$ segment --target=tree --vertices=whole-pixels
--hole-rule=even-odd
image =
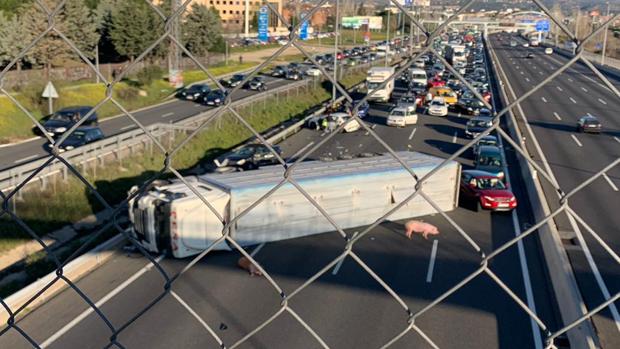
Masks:
[[[132,61],[143,52],[164,33],[164,24],[162,20],[150,6],[144,0],[127,0],[121,2],[118,6],[117,10],[112,12],[112,19],[110,32],[110,36],[116,50],[122,55],[129,57]]]
[[[33,65],[43,65],[46,71],[46,75],[49,79],[49,71],[53,65],[58,65],[71,58],[71,49],[64,40],[60,37],[56,31],[50,31],[27,52],[25,59]],[[39,35],[47,29],[48,23],[47,14],[38,6],[27,6],[18,16],[23,25],[25,42],[31,42]],[[64,11],[60,11],[55,18],[55,28],[61,32],[66,33]],[[58,4],[58,0],[41,0],[41,2],[51,10],[55,8]]]
[[[5,65],[11,62],[23,49],[28,43],[25,38],[23,25],[17,16],[8,17],[0,10],[0,65]],[[16,69],[20,72],[23,60],[21,59],[16,62]]]
[[[96,21],[98,24],[98,32],[100,36],[99,45],[100,60],[107,62],[114,61],[119,61],[124,57],[116,50],[111,36],[113,13],[119,6],[122,0],[101,0],[98,5],[95,11]]]
[[[64,7],[65,31],[63,32],[68,39],[79,48],[82,53],[88,58],[94,58],[95,54],[94,50],[100,38],[100,34],[98,31],[99,24],[95,15],[86,5],[83,0],[67,0]],[[74,57],[79,58],[77,52],[74,52]]]
[[[218,13],[212,8],[194,3],[182,26],[183,36],[183,41],[187,49],[193,54],[204,57],[213,46],[221,35],[220,18]]]

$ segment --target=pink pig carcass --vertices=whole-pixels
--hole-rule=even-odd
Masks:
[[[411,239],[414,233],[417,234],[421,234],[426,240],[429,235],[438,235],[439,233],[438,228],[431,224],[420,221],[414,220],[410,220],[405,223],[405,233],[407,237]]]

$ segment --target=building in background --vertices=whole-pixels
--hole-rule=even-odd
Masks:
[[[261,1],[247,1],[247,15],[246,12],[246,0],[194,0],[194,2],[208,6],[217,10],[222,20],[222,27],[228,31],[233,31],[242,32],[245,28],[246,16],[250,26],[256,13],[261,6]],[[269,20],[269,28],[275,28],[280,26],[278,18],[274,13],[270,13]],[[268,2],[280,13],[282,13],[282,0],[272,0]],[[256,28],[251,28],[250,31],[256,31]]]

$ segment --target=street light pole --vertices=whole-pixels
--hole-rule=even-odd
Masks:
[[[602,50],[601,57],[601,65],[604,65],[605,63],[605,59],[607,42],[608,28],[609,28],[608,24],[607,24],[604,29],[604,34]],[[610,12],[610,4],[611,3],[607,2],[607,15],[606,13],[607,18],[609,18]]]
[[[388,60],[390,48],[390,37],[389,33],[390,29],[390,16],[391,10],[392,9],[388,8],[387,20],[387,24],[386,43],[385,62],[385,67],[389,66],[388,65]]]
[[[335,19],[335,23],[334,27],[335,31],[334,48],[334,78],[333,76],[334,81],[337,81],[337,67],[338,61],[337,57],[338,49],[338,45],[339,29],[338,25],[339,21],[339,0],[336,0]],[[336,97],[336,85],[332,83],[332,105],[336,104],[335,103]]]

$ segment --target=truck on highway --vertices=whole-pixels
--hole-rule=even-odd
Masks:
[[[130,233],[146,250],[156,253],[166,252],[179,259],[200,253],[212,245],[214,250],[233,250],[225,241],[217,241],[222,237],[224,225],[245,212],[243,216],[229,226],[229,236],[242,246],[278,241],[334,231],[334,227],[308,200],[296,187],[289,183],[283,185],[256,206],[251,206],[280,183],[285,173],[283,166],[275,165],[248,172],[212,173],[184,178],[201,194],[211,207],[178,179],[160,183],[137,195],[138,186],[134,187],[129,192],[133,197],[129,202]],[[309,161],[300,163],[291,176],[331,217],[343,229],[368,225],[398,205],[414,192],[416,182],[408,171],[390,155],[378,156],[335,161]],[[423,190],[441,210],[448,211],[455,209],[458,203],[460,164],[451,160],[424,182]],[[416,152],[398,152],[399,157],[421,178],[444,161],[440,158]],[[436,213],[435,209],[421,196],[416,196],[388,217],[391,221]]]
[[[395,67],[373,67],[369,69],[366,80],[366,86],[369,94],[371,94],[368,99],[368,101],[388,102],[394,89],[394,79],[388,81],[384,87],[374,92],[371,92],[379,87],[382,83],[395,73]]]
[[[464,45],[457,45],[454,44],[450,45],[446,53],[446,59],[453,65],[457,63],[458,62],[467,62],[467,57],[466,46]]]

